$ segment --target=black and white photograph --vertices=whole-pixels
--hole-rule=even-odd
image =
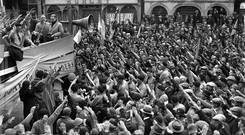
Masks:
[[[0,0],[0,135],[245,135],[245,0]]]

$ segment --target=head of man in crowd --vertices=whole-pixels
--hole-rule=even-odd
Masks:
[[[57,21],[57,17],[56,14],[51,14],[51,17],[50,18],[52,23],[55,23]]]
[[[46,16],[45,15],[41,15],[40,20],[41,24],[42,23],[46,21]]]

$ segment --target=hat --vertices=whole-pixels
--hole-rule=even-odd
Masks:
[[[152,131],[154,134],[158,134],[161,135],[165,128],[165,124],[163,116],[159,115],[158,114],[155,118],[154,123],[155,123],[153,127],[152,126]]]
[[[164,105],[168,104],[168,96],[165,94],[163,94],[159,99],[160,102],[166,104]]]
[[[214,98],[210,101],[213,103],[215,103],[222,104],[223,102],[221,98]]]
[[[186,82],[179,84],[185,89],[187,89],[191,86]]]
[[[173,109],[173,110],[178,111],[186,112],[184,111],[186,111],[186,107],[182,104],[177,104]]]
[[[167,131],[170,133],[182,133],[184,130],[184,125],[180,122],[182,121],[177,120],[173,120],[175,121],[170,122],[167,128]]]
[[[140,129],[137,130],[136,131],[135,129],[134,134],[139,135],[143,135],[145,133]]]
[[[179,77],[180,81],[181,82],[186,82],[187,78],[184,76],[182,75]]]
[[[233,96],[233,100],[236,102],[243,103],[245,102],[245,99],[243,97],[239,96],[235,96],[234,98]]]
[[[236,78],[233,76],[229,76],[225,79],[228,81],[228,80],[231,81],[236,81]]]
[[[196,125],[192,123],[193,124],[189,124],[187,127],[188,133],[189,134],[197,133],[197,129],[198,130]]]
[[[93,128],[90,133],[90,135],[98,135],[99,133],[99,132],[97,128]]]
[[[193,93],[193,90],[191,89],[185,89],[183,90],[187,93]]]
[[[144,105],[144,107],[145,108],[141,109],[141,113],[142,112],[149,115],[154,115],[152,107],[149,105]]]
[[[169,71],[167,70],[166,70],[162,72],[160,76],[161,79],[165,79],[169,77],[170,75]]]
[[[71,112],[71,108],[69,107],[65,107],[63,110],[62,115],[65,116],[70,116]]]
[[[134,100],[137,101],[141,99],[141,94],[138,92],[133,91],[129,92],[130,97]]]
[[[205,121],[200,120],[195,123],[195,124],[197,127],[202,129],[204,126],[207,126],[208,128],[209,124]]]
[[[203,70],[207,70],[209,68],[207,66],[203,66],[199,69]]]
[[[77,76],[73,73],[69,73],[68,75],[68,79],[69,81],[73,81],[76,77]]]
[[[209,82],[205,85],[212,87],[217,87],[217,85],[213,82]]]
[[[179,83],[180,82],[180,78],[176,76],[174,77],[174,81]]]
[[[74,125],[76,126],[80,126],[82,124],[86,122],[86,119],[76,118],[74,121]]]
[[[230,111],[235,115],[238,117],[241,117],[244,111],[243,108],[239,107],[233,107],[229,109],[231,110]]]
[[[223,114],[218,114],[214,116],[213,119],[213,120],[217,120],[221,122],[223,122],[227,119],[226,118]]]
[[[209,116],[213,116],[214,112],[215,111],[209,108],[203,108],[202,111],[203,113]]]

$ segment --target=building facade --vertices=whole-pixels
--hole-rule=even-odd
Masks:
[[[170,16],[174,15],[178,12],[180,12],[182,14],[194,14],[194,13],[197,9],[201,15],[202,16],[207,16],[209,11],[215,8],[224,10],[227,15],[231,15],[233,13],[234,9],[234,0],[145,0],[145,7],[144,5],[145,12],[143,12],[147,15],[151,15],[153,14],[157,16],[160,15],[170,15]]]
[[[36,12],[37,17],[44,13],[44,0],[2,0],[3,4],[4,7],[6,12],[8,13],[6,14],[14,14],[14,16],[18,16],[18,14],[26,14],[26,12],[33,8],[35,9],[35,14]]]
[[[72,19],[76,19],[83,18],[89,15],[90,14],[94,16],[95,22],[98,22],[99,15],[100,15],[105,19],[106,23],[109,23],[112,18],[113,20],[116,9],[119,9],[120,12],[118,16],[118,21],[124,21],[128,19],[132,21],[132,22],[136,22],[140,21],[141,15],[141,6],[139,0],[87,0],[71,0],[72,14]],[[68,1],[66,0],[45,0],[45,5],[46,13],[48,16],[53,13],[56,13],[60,19],[61,20],[68,20]]]

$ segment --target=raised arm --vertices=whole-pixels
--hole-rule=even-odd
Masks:
[[[31,120],[32,120],[34,112],[35,112],[36,106],[33,106],[30,111],[30,112],[27,116],[21,123],[22,124],[25,126],[28,126],[29,125]]]
[[[68,97],[66,97],[63,102],[59,105],[53,113],[54,114],[50,114],[52,115],[48,118],[48,124],[52,125],[58,117],[62,111],[64,106],[67,102],[68,101],[67,98]]]

